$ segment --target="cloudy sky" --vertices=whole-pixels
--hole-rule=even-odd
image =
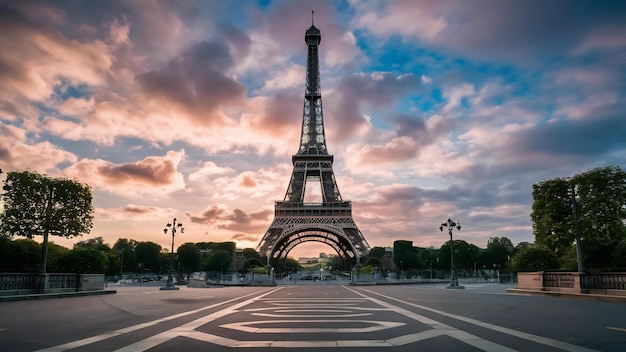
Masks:
[[[291,155],[297,152],[301,130],[306,60],[305,32],[315,10],[315,26],[321,30],[320,67],[327,145],[335,157],[334,170],[343,199],[352,200],[354,219],[371,246],[391,246],[395,239],[413,240],[415,246],[441,246],[448,238],[437,227],[449,217],[460,220],[463,229],[454,236],[484,248],[490,236],[507,236],[515,243],[533,240],[530,218],[532,185],[546,179],[569,176],[595,168],[613,165],[626,168],[626,2],[620,1],[410,1],[321,0],[317,1],[160,1],[156,0],[82,1],[0,1],[0,167],[3,171],[28,170],[79,179],[93,187],[95,215],[93,232],[80,240],[101,235],[111,246],[119,237],[156,242],[169,249],[171,236],[163,234],[164,225],[176,217],[186,228],[175,242],[236,241],[240,247],[255,247],[273,219],[274,201],[283,199],[292,170]],[[319,243],[295,247],[293,256],[332,250]],[[56,239],[56,243],[70,247],[76,240]]]

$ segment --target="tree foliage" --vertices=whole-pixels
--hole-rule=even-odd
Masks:
[[[153,272],[160,272],[161,267],[163,262],[160,257],[162,247],[154,242],[138,242],[134,249],[135,253],[135,257],[137,261],[137,265],[143,265],[143,268],[149,269]]]
[[[204,270],[209,271],[216,271],[223,272],[227,271],[230,265],[232,259],[232,255],[227,251],[218,249],[219,250],[213,250],[209,255],[205,263]]]
[[[52,178],[28,171],[8,172],[3,188],[4,210],[1,216],[0,232],[6,236],[23,236],[30,238],[41,235],[46,236],[50,234],[69,238],[89,233],[93,225],[93,215],[92,196],[90,186],[77,181],[63,178]]]
[[[290,273],[297,272],[303,269],[303,268],[296,259],[290,257],[286,257],[284,261],[284,265],[285,271],[286,272]],[[254,262],[257,263],[258,266],[258,262]]]
[[[372,247],[368,256],[368,258],[378,258],[378,259],[382,258],[385,254],[385,249],[384,247],[376,246],[377,247]]]
[[[64,272],[68,272],[88,274],[99,273],[104,273],[107,268],[107,261],[106,252],[93,248],[79,246],[68,252],[60,259],[60,269]]]
[[[556,254],[552,251],[544,247],[534,245],[523,248],[513,256],[509,265],[510,269],[515,272],[529,272],[554,269],[559,269],[559,262]]]
[[[243,256],[247,258],[247,259],[256,258],[261,259],[261,257],[259,253],[253,248],[244,248],[242,251]]]
[[[454,240],[454,265],[455,269],[469,269],[474,268],[475,263],[478,263],[480,256],[480,250],[478,247],[463,240]],[[451,263],[450,250],[450,241],[448,241],[442,245],[439,251],[441,266],[446,269],[449,269],[449,263]]]
[[[89,233],[93,225],[93,210],[91,188],[87,185],[74,180],[63,178],[53,178],[30,171],[8,172],[3,188],[4,210],[0,216],[0,234],[8,237],[15,236],[23,236],[31,239],[36,236],[43,236],[41,271],[46,272],[46,259],[48,243],[48,238],[50,234],[69,238]]]
[[[137,268],[137,262],[134,251],[137,244],[136,240],[129,240],[125,238],[119,238],[113,246],[113,251],[117,252],[121,267],[119,271],[121,272],[130,271],[134,271],[135,268]]]
[[[244,267],[246,269],[254,267],[263,267],[266,265],[258,258],[251,258],[246,261],[246,263]],[[296,261],[292,258],[286,258],[285,261],[286,265],[292,261]],[[288,271],[290,270],[285,270]]]
[[[38,270],[39,259],[41,254],[41,245],[31,239],[17,239],[11,242],[10,239],[6,238],[7,243],[3,243],[3,248],[6,244],[6,250],[3,250],[3,256],[0,260],[2,261],[2,269],[9,271],[34,271]]]
[[[574,203],[576,207],[576,217],[585,267],[623,267],[626,262],[614,252],[626,239],[626,173],[618,167],[605,167],[578,174],[570,179],[558,178],[545,181],[533,186],[533,203],[531,217],[535,242],[554,252],[561,260],[564,267],[570,267],[572,248],[576,235],[576,225],[574,215]]]
[[[567,252],[574,240],[573,225],[573,214],[571,204],[571,188],[568,181],[561,178],[549,180],[533,186],[533,203],[532,207],[531,218],[533,225],[533,231],[536,243],[549,249],[559,255]]]
[[[393,250],[394,264],[399,268],[403,270],[405,269],[416,268],[420,267],[421,264],[420,259],[417,253],[417,248],[413,247],[413,242],[404,240],[398,240],[394,241]]]
[[[483,265],[490,266],[497,265],[497,267],[502,268],[506,267],[510,259],[510,257],[514,252],[515,247],[513,245],[510,239],[506,237],[492,237],[488,240],[487,247],[480,256],[480,260]]]
[[[182,245],[177,249],[178,259],[180,266],[181,271],[186,274],[189,274],[200,269],[201,259],[201,255],[199,250],[194,243],[189,243],[189,242]]]
[[[236,243],[228,241],[229,242],[202,242],[196,243],[196,247],[199,249],[208,249],[212,251],[219,250],[225,251],[227,252],[232,256],[234,255],[236,247]]]
[[[368,266],[382,268],[382,262],[379,258],[375,257],[369,257],[365,263],[364,266]]]

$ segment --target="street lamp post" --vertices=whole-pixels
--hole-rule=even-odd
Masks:
[[[454,277],[454,264],[453,255],[454,251],[453,246],[453,237],[452,233],[455,226],[457,230],[461,230],[461,226],[459,222],[456,223],[449,218],[448,218],[446,222],[441,224],[440,231],[443,231],[447,227],[450,238],[451,263],[451,279],[450,284],[445,289],[464,289],[464,286],[458,284],[458,280]]]
[[[180,229],[180,233],[184,233],[184,229],[182,223],[176,223],[176,218],[174,218],[172,223],[168,223],[163,230],[164,234],[167,234],[169,228],[171,228],[172,239],[170,257],[169,271],[168,275],[168,279],[165,286],[160,288],[160,290],[178,290],[179,288],[175,286],[173,278],[174,266],[173,267],[174,251],[174,240],[177,229]]]
[[[124,253],[124,249],[123,249],[118,250],[118,251],[120,258],[120,282],[119,280],[120,286],[123,286],[123,263]]]

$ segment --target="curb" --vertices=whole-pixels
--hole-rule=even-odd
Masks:
[[[521,289],[506,289],[506,293],[521,294],[533,295],[542,296],[550,296],[570,298],[579,299],[609,302],[626,303],[626,296],[606,295],[596,294],[574,293],[570,293],[550,291],[535,290]]]
[[[102,295],[109,294],[115,294],[118,292],[115,290],[95,290],[93,291],[62,292],[52,293],[34,294],[16,295],[4,296],[0,296],[0,302],[16,301],[27,300],[34,300],[56,298],[78,297],[81,296]]]

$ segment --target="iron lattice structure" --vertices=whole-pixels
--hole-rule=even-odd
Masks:
[[[352,217],[352,205],[350,201],[344,201],[338,189],[333,170],[334,157],[327,152],[323,120],[318,51],[321,40],[321,31],[313,25],[305,33],[305,38],[308,48],[306,86],[305,91],[302,130],[299,151],[292,157],[293,169],[291,178],[283,201],[275,202],[275,218],[257,247],[257,251],[269,260],[286,258],[291,249],[302,243],[312,241],[324,243],[333,248],[343,260],[355,265],[360,257],[369,254],[370,247]],[[320,181],[322,203],[304,202],[307,181]]]

